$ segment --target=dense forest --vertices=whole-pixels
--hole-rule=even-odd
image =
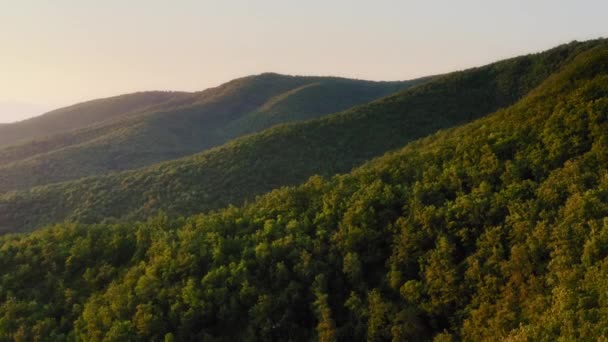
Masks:
[[[560,64],[522,98],[508,87],[512,105],[464,125],[432,134],[373,160],[347,174],[328,177],[314,176],[300,186],[279,188],[240,207],[234,206],[186,218],[173,218],[161,213],[140,223],[119,222],[99,224],[65,223],[26,234],[4,235],[0,242],[0,340],[182,341],[285,340],[371,340],[435,340],[592,340],[608,335],[608,50],[605,40],[562,47]],[[486,109],[494,107],[479,96],[468,99]],[[373,105],[398,102],[398,98],[389,98]],[[331,119],[346,121],[347,115],[337,115]],[[516,59],[510,67],[521,68]],[[411,90],[423,92],[424,86]]]
[[[254,132],[276,124],[316,118],[382,97],[408,87],[425,82],[428,78],[402,82],[375,82],[327,77],[301,77],[267,73],[234,80],[214,88],[195,93],[139,93],[88,102],[7,126],[0,135],[30,137],[31,132],[39,132],[36,138],[0,148],[0,193],[20,189],[117,171],[133,169],[196,153],[250,132]],[[317,85],[325,91],[296,91],[307,85]],[[65,129],[47,137],[39,133],[49,126],[51,134],[55,129]],[[307,106],[302,103],[315,103]]]
[[[0,195],[0,231],[23,231],[68,220],[89,223],[95,223],[115,219],[144,219],[162,209],[171,217],[187,216],[232,204],[239,205],[277,187],[300,184],[313,175],[331,176],[337,173],[345,173],[368,160],[400,147],[413,140],[446,128],[469,122],[512,104],[528,93],[578,54],[598,44],[592,42],[572,43],[541,53],[505,60],[486,66],[446,75],[365,105],[312,121],[274,127],[253,135],[246,136],[200,154],[134,171],[84,179]],[[0,168],[0,184],[39,178],[56,171],[65,177],[67,170],[81,170],[84,158],[100,163],[99,155],[107,152],[92,153],[90,149],[82,158],[62,158],[59,169],[43,163],[44,173],[35,168],[9,170]],[[321,86],[312,85],[287,94],[287,98],[275,98],[264,110],[269,114],[283,102],[294,108],[305,98],[311,99]],[[231,130],[260,115],[256,114],[247,117]],[[305,112],[314,111],[314,105],[308,105]],[[339,97],[339,91],[335,90],[331,97]],[[170,124],[158,126],[167,128]]]

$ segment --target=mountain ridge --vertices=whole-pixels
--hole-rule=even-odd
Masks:
[[[15,146],[0,148],[0,192],[46,184],[116,171],[133,169],[194,153],[222,143],[232,138],[279,123],[322,116],[334,111],[347,108],[422,82],[427,79],[398,82],[378,82],[351,80],[332,77],[297,77],[266,73],[233,80],[222,85],[197,93],[189,93],[129,114],[124,113],[114,120],[108,120],[90,127]],[[263,105],[272,98],[299,86],[320,81],[330,87],[341,87],[360,90],[340,101],[336,101],[336,93],[310,94],[306,100],[320,104],[314,108],[291,108],[287,106],[281,109],[295,114],[284,115],[277,121],[243,129],[227,130],[227,125]],[[75,165],[63,165],[72,161]]]
[[[183,92],[157,91],[148,91],[114,96],[82,102],[62,108],[56,109],[38,116],[12,123],[3,124],[2,131],[0,131],[0,146],[23,142],[29,140],[71,130],[72,129],[83,128],[88,125],[102,122],[111,118],[115,115],[118,115],[144,109],[143,108],[171,100],[175,96],[182,96],[188,94]],[[84,118],[73,115],[84,107],[89,107],[90,112],[85,114]],[[52,120],[63,119],[60,123],[54,125]],[[117,108],[107,109],[108,104],[114,104]],[[71,122],[62,122],[68,118]],[[105,107],[101,110],[95,107]],[[73,122],[80,119],[80,122]],[[42,125],[45,127],[37,127]]]
[[[329,175],[346,172],[370,159],[441,129],[461,124],[483,116],[515,102],[581,52],[601,44],[602,40],[560,46],[543,53],[516,58],[463,72],[454,73],[348,111],[304,123],[283,125],[241,138],[194,156],[153,166],[146,169],[107,176],[89,178],[74,182],[58,184],[0,196],[0,203],[5,203],[7,209],[0,216],[0,226],[13,230],[20,226],[29,229],[66,220],[89,222],[99,222],[105,219],[141,219],[161,209],[172,215],[187,215],[232,204],[237,204],[280,186],[298,184],[314,174]]]

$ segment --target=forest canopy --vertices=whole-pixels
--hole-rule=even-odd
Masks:
[[[161,214],[140,223],[60,224],[31,233],[2,236],[0,244],[0,340],[89,340],[93,341],[158,340],[323,340],[439,340],[593,340],[608,333],[608,45],[603,41],[578,54],[519,101],[484,118],[419,139],[343,175],[313,177],[300,186],[279,188],[239,207],[233,206],[181,219]]]

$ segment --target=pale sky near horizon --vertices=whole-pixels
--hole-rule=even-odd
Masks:
[[[215,86],[234,78],[264,72],[305,75],[331,75],[374,80],[402,80],[477,66],[504,58],[543,50],[574,40],[584,40],[608,36],[608,0],[520,0],[506,1],[472,0],[418,0],[305,0],[214,1],[108,0],[0,0],[0,122],[9,122],[40,114],[44,111],[86,100],[143,90],[178,90],[193,91]]]

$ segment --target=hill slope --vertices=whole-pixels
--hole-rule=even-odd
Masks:
[[[37,117],[14,123],[0,125],[0,146],[26,141],[76,129],[82,128],[131,113],[144,110],[149,107],[163,103],[188,97],[188,93],[170,92],[141,92],[85,102],[68,107],[52,111]]]
[[[66,220],[97,222],[111,218],[141,219],[161,209],[172,215],[189,215],[206,210],[239,203],[280,186],[301,183],[313,174],[330,175],[346,172],[368,160],[438,130],[471,121],[515,102],[581,52],[600,43],[589,42],[569,44],[540,54],[525,56],[462,72],[455,73],[363,106],[325,118],[303,123],[281,126],[239,139],[198,155],[136,171],[36,188],[32,190],[7,194],[0,197],[0,225],[4,230],[29,229]]]
[[[236,136],[258,131],[282,123],[302,121],[319,117],[328,112],[334,113],[353,106],[352,98],[367,98],[371,101],[387,94],[373,84],[359,84],[343,79],[335,79],[322,82],[310,83],[280,95],[272,99],[255,111],[230,124],[227,130],[231,132]],[[330,98],[333,100],[329,103],[309,100],[317,98]]]
[[[76,131],[61,134],[14,146],[10,146],[0,150],[0,192],[46,184],[116,171],[132,169],[191,154],[225,142],[237,136],[279,123],[318,117],[381,97],[426,80],[422,79],[406,82],[374,82],[323,77],[299,77],[274,74],[264,74],[235,80],[199,93],[186,94],[181,98],[150,107],[122,118]],[[273,108],[273,119],[237,129],[228,129],[230,124],[254,112],[262,113],[265,108]],[[330,91],[300,94],[294,94],[294,90],[310,84],[320,85]],[[317,104],[303,107],[298,105],[301,101]],[[291,100],[292,95],[299,98],[295,101]]]
[[[471,340],[596,340],[607,334],[608,322],[606,291],[608,272],[608,48],[605,44],[577,56],[569,65],[512,107],[459,128],[441,132],[375,160],[350,174],[326,180],[315,176],[302,186],[277,190],[248,205],[175,221],[160,217],[143,224],[83,226],[60,226],[26,235],[8,236],[0,239],[0,297],[6,303],[0,307],[0,339],[35,338],[101,340],[373,340]]]

